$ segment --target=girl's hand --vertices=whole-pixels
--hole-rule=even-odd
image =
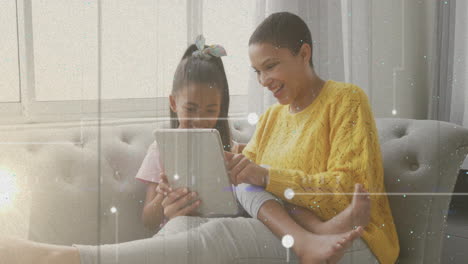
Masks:
[[[201,205],[201,200],[197,199],[197,193],[193,192],[190,192],[188,188],[179,188],[167,194],[162,203],[164,210],[164,214],[168,219],[172,219],[178,216],[196,215],[195,210]]]
[[[269,170],[259,166],[252,162],[243,155],[241,154],[235,154],[227,152],[224,152],[228,170],[232,183],[236,186],[241,183],[246,183],[265,187],[267,184]]]
[[[201,201],[196,199],[197,194],[193,192],[189,192],[188,188],[180,188],[173,190],[169,185],[167,176],[162,172],[160,176],[161,179],[156,191],[160,194],[164,196],[161,204],[163,208],[164,214],[168,219],[171,219],[178,216],[191,215],[197,215],[196,210],[200,205]]]
[[[172,188],[170,186],[168,182],[168,179],[165,173],[161,172],[160,175],[160,180],[158,185],[156,189],[156,192],[163,195],[163,196],[167,196],[168,193],[172,192]]]

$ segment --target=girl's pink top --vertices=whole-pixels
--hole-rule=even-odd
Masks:
[[[159,183],[160,178],[160,174],[163,170],[163,166],[161,160],[158,145],[155,140],[149,147],[146,155],[136,176],[136,179],[140,180],[146,183],[154,182],[155,183]]]
[[[149,147],[146,155],[137,173],[136,178],[137,179],[146,183],[154,182],[155,183],[159,183],[160,178],[160,174],[163,170],[163,168],[160,156],[158,145],[155,140]],[[168,220],[165,216],[163,221],[158,228],[162,228],[167,222]]]

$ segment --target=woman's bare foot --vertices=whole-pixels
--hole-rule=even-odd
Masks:
[[[366,227],[370,220],[370,211],[371,203],[368,192],[364,188],[361,184],[356,184],[355,186],[353,198],[352,203],[343,211],[337,215],[333,218],[327,221],[322,223],[311,231],[317,234],[337,234],[347,232],[358,226]]]
[[[357,229],[341,234],[327,235],[317,235],[310,233],[303,234],[305,235],[297,239],[298,241],[294,244],[293,249],[300,260],[301,264],[317,264],[326,262],[329,263],[335,263],[343,257],[345,250],[349,248],[354,240],[360,237],[363,231],[362,227],[358,227]]]

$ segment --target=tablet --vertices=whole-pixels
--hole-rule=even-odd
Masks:
[[[202,202],[197,212],[203,217],[222,217],[239,215],[240,211],[235,194],[233,186],[229,178],[225,164],[222,143],[219,133],[216,129],[158,129],[153,132],[158,145],[164,170],[173,189],[180,187],[187,187],[192,191],[196,191]]]

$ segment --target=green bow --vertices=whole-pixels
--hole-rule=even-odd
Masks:
[[[205,48],[205,39],[202,34],[196,37],[195,45],[197,46],[198,50],[194,51],[192,54],[193,56],[202,58],[206,59],[210,59],[212,57],[218,57],[227,56],[226,50],[225,50],[223,46],[215,44]]]

